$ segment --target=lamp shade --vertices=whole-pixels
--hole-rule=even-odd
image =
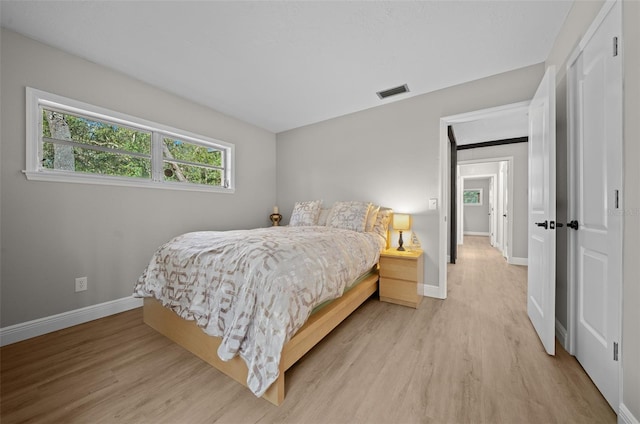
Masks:
[[[407,214],[394,214],[393,217],[393,228],[398,231],[405,231],[410,230],[411,226],[411,215]]]

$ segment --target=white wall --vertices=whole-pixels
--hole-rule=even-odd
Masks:
[[[276,197],[276,151],[274,134],[178,97],[115,72],[6,30],[2,28],[1,47],[1,186],[1,327],[7,326],[129,296],[134,284],[158,246],[173,236],[193,230],[245,228],[269,225],[268,217]],[[32,87],[232,143],[236,144],[236,194],[227,194],[28,181],[21,172],[25,167],[25,86]],[[74,293],[74,278],[88,276],[88,291]]]
[[[425,251],[425,280],[428,285],[438,286],[438,263],[439,218],[437,210],[428,210],[428,198],[438,198],[440,189],[439,168],[440,118],[471,111],[529,100],[533,95],[543,73],[543,66],[536,65],[403,100],[396,101],[374,108],[285,132],[277,135],[277,199],[283,210],[284,220],[288,221],[294,201],[309,199],[322,199],[329,205],[337,200],[366,200],[394,208],[394,210],[413,214],[415,230]]]
[[[464,164],[460,164],[463,160],[458,159],[459,167],[459,175],[462,177],[470,177],[484,175],[491,175],[499,173],[499,162],[492,161],[490,162],[483,162]],[[492,148],[490,147],[483,147],[483,148],[460,150],[457,155],[465,157],[470,156],[482,156],[477,153],[484,151],[481,149]],[[465,153],[467,150],[476,151],[468,153],[470,154]]]
[[[484,178],[480,179],[464,179],[464,189],[482,189],[482,205],[464,205],[463,228],[464,234],[471,233],[477,234],[480,233],[489,235],[490,229],[490,218],[489,214],[490,210],[489,205],[489,198],[490,178]]]
[[[623,30],[622,39],[624,91],[624,132],[623,136],[624,166],[623,282],[622,307],[622,403],[636,421],[640,421],[640,341],[638,326],[640,320],[640,284],[638,284],[640,272],[640,192],[640,142],[640,77],[640,1],[623,1]],[[559,154],[567,147],[566,117],[566,63],[570,55],[602,7],[604,1],[581,1],[575,2],[545,64],[557,67],[557,139]],[[566,275],[562,275],[558,280],[556,297],[557,303],[556,313],[558,318],[565,326],[567,317]],[[564,165],[560,160],[566,160],[566,153],[557,157],[558,170],[557,174],[558,182],[565,194],[567,175],[560,171]],[[565,197],[558,197],[558,219],[566,216],[566,193]],[[566,262],[566,256],[558,258],[559,263]]]

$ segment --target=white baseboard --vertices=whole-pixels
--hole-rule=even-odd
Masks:
[[[568,351],[568,346],[567,331],[564,327],[559,321],[557,318],[555,321],[555,333],[556,337],[559,341],[564,349]]]
[[[528,258],[510,257],[508,261],[509,264],[514,265],[528,266]]]
[[[104,317],[140,307],[142,306],[143,302],[142,298],[127,297],[74,310],[14,325],[2,328],[0,328],[0,346],[4,346],[34,337],[49,333]]]
[[[631,413],[624,403],[621,403],[619,407],[618,414],[618,424],[640,424],[640,420]]]
[[[423,284],[418,286],[419,288],[421,287],[422,289],[420,294],[424,296],[440,299],[442,299],[441,295],[440,294],[440,288],[437,286],[427,284]]]
[[[464,231],[463,233],[464,235],[477,236],[490,236],[490,233],[488,232],[478,232],[468,231]]]

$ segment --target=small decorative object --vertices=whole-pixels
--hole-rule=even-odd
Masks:
[[[421,244],[415,232],[412,232],[410,243],[411,247],[415,249],[421,249]]]
[[[403,246],[402,231],[407,231],[411,229],[411,215],[405,214],[393,214],[393,228],[399,232],[399,240],[398,245],[399,243],[398,251],[405,251]]]
[[[278,206],[274,206],[273,211],[273,212],[269,217],[272,223],[272,226],[279,226],[279,222],[281,221],[283,215],[279,214]]]

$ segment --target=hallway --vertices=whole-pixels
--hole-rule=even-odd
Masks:
[[[459,246],[457,264],[448,266],[448,299],[444,302],[454,302],[466,318],[457,322],[461,336],[467,339],[465,345],[469,348],[470,360],[471,383],[482,386],[474,394],[482,406],[484,420],[492,421],[490,407],[486,400],[494,397],[493,393],[499,393],[505,405],[511,405],[513,417],[520,415],[519,422],[616,422],[616,416],[576,360],[570,356],[556,340],[556,357],[551,357],[546,354],[527,315],[527,267],[509,265],[499,252],[489,244],[489,237],[475,236],[465,236],[463,245]]]

